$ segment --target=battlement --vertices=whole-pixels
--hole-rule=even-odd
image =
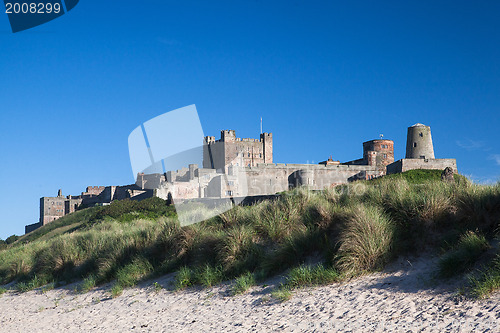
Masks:
[[[207,136],[204,138],[206,143],[209,144],[215,142],[216,142],[215,137],[216,136]]]
[[[259,139],[251,138],[237,138],[234,130],[221,130],[221,137],[218,141],[213,137],[209,136],[205,137],[206,146],[204,147],[203,160],[203,168],[210,169],[223,170],[227,173],[227,168],[232,165],[239,166],[255,166],[259,163],[272,163],[273,150],[272,133],[261,133]]]
[[[259,139],[249,138],[240,138],[236,137],[236,135],[235,130],[221,130],[221,134],[220,139],[216,140],[214,136],[205,136],[204,140],[205,140],[206,143],[223,142],[262,142],[262,140],[267,139],[271,139],[272,141],[272,133],[261,133]]]
[[[106,186],[87,186],[86,191],[87,192],[83,192],[82,195],[98,195],[102,193],[104,191],[105,187]]]
[[[237,138],[236,141],[247,142],[261,142],[261,140],[260,139],[246,138]]]

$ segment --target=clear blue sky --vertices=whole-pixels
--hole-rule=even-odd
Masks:
[[[245,1],[241,0],[213,1],[111,1],[81,0],[79,5],[61,18],[27,31],[12,34],[6,14],[0,13],[0,185],[0,238],[24,233],[24,226],[38,221],[40,196],[55,196],[61,187],[64,194],[79,194],[87,185],[117,185],[133,183],[126,139],[132,130],[145,121],[170,110],[196,103],[205,134],[219,136],[220,129],[234,129],[239,137],[258,137],[261,115],[264,120],[264,130],[274,133],[274,162],[316,163],[330,156],[345,162],[362,156],[362,141],[378,138],[380,133],[395,141],[396,159],[404,157],[407,127],[419,122],[431,126],[437,158],[457,158],[459,171],[479,182],[496,182],[500,175],[500,148],[497,144],[500,125],[500,1]]]

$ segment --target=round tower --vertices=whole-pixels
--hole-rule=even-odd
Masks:
[[[407,140],[406,155],[406,159],[435,159],[430,127],[419,123],[418,123],[408,128]]]
[[[380,139],[368,141],[363,143],[363,156],[364,164],[384,168],[389,164],[394,163],[394,143],[392,140]]]
[[[298,185],[303,186],[310,188],[314,186],[314,171],[310,169],[300,169],[299,174],[299,180]]]

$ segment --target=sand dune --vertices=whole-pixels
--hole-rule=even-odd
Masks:
[[[362,277],[347,283],[297,290],[290,301],[280,303],[270,298],[270,291],[278,281],[274,280],[265,285],[256,286],[245,295],[229,296],[230,283],[207,289],[200,288],[177,292],[168,290],[173,275],[150,281],[135,288],[125,290],[123,296],[110,298],[109,285],[84,294],[78,294],[73,291],[75,285],[43,292],[38,290],[20,294],[10,291],[0,297],[0,332],[81,332],[85,331],[116,332],[130,331],[135,332],[264,332],[273,331],[296,332],[380,332],[384,331],[391,332],[500,332],[500,292],[486,300],[472,301],[458,295],[456,289],[460,281],[437,282],[432,276],[434,260],[420,259],[400,259],[383,272]],[[152,283],[156,281],[167,288],[156,291]]]

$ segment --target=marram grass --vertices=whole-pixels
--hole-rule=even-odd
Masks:
[[[447,243],[441,266],[448,265],[446,276],[459,275],[475,269],[478,261],[489,264],[485,250],[498,231],[500,218],[500,185],[486,186],[472,184],[460,178],[458,182],[451,184],[435,180],[435,172],[426,179],[426,172],[418,172],[410,176],[384,177],[375,181],[363,181],[315,192],[301,188],[282,193],[278,198],[243,207],[239,206],[203,222],[185,227],[179,225],[172,207],[157,198],[139,203],[128,201],[117,202],[105,208],[94,207],[71,214],[24,237],[0,251],[0,285],[15,281],[19,291],[27,291],[52,282],[82,281],[85,290],[107,282],[113,282],[116,296],[123,290],[155,275],[177,272],[176,287],[180,289],[196,285],[211,286],[225,280],[235,280],[235,289],[243,292],[256,281],[261,281],[274,275],[288,272],[290,279],[284,297],[295,287],[335,281],[384,268],[395,256],[428,252],[439,253]],[[480,279],[486,294],[499,288],[492,270]],[[315,268],[303,265],[312,261],[323,265]],[[464,250],[467,257],[455,257]],[[452,264],[465,258],[462,265]]]

